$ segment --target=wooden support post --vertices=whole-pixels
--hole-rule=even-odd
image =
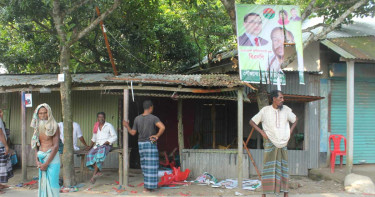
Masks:
[[[216,112],[215,103],[214,101],[211,107],[211,115],[212,129],[213,135],[212,133],[213,141],[212,148],[215,149],[216,147]]]
[[[238,157],[237,161],[238,161],[237,165],[238,171],[238,186],[241,190],[242,189],[243,171],[243,91],[241,88],[237,93],[238,98],[237,102],[238,102],[237,108],[238,106],[238,116],[237,114],[238,123],[237,128],[238,126]]]
[[[23,182],[26,182],[27,180],[27,148],[26,137],[27,139],[26,128],[26,114],[25,97],[25,93],[23,90],[21,93],[21,129],[22,131],[21,140],[22,158],[21,156],[22,162],[22,178]]]
[[[127,186],[128,186],[128,179],[129,161],[129,154],[128,149],[129,151],[128,144],[128,132],[126,128],[124,126],[123,129],[123,184]],[[129,91],[128,89],[124,89],[123,99],[124,109],[123,113],[124,112],[123,116],[124,120],[128,121],[129,119]]]
[[[346,160],[347,158],[346,165],[346,173],[348,174],[352,172],[353,162],[353,148],[354,118],[354,61],[347,61],[347,113],[347,153]]]
[[[183,162],[182,153],[183,148],[184,150],[184,139],[182,117],[183,119],[183,110],[182,99],[178,99],[178,139],[179,151],[180,161],[181,169],[184,169]]]

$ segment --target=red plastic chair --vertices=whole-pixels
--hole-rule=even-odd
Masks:
[[[335,165],[336,156],[340,156],[340,168],[342,168],[343,160],[343,156],[346,155],[347,146],[346,145],[346,138],[342,135],[330,135],[329,140],[329,144],[331,156],[330,159],[331,169],[331,173],[334,173],[334,169]],[[342,139],[344,140],[345,149],[343,152],[340,148],[341,141]],[[332,140],[334,144],[334,148],[335,149],[331,150],[331,140]]]

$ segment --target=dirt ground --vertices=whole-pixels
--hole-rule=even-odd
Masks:
[[[111,170],[103,170],[104,175],[97,180],[95,184],[89,184],[89,176],[84,183],[83,181],[84,186],[74,193],[76,194],[81,193],[85,195],[89,194],[102,195],[119,195],[142,196],[150,196],[150,194],[145,194],[142,191],[144,186],[137,186],[144,181],[140,169],[130,169],[129,174],[129,183],[135,187],[124,186],[126,191],[119,193],[117,193],[114,188],[120,187],[114,182],[118,180],[118,174],[116,169]],[[180,186],[176,189],[159,189],[151,194],[153,196],[234,196],[236,191],[244,195],[252,195],[261,194],[261,190],[259,187],[258,191],[252,191],[236,189],[215,188],[205,185],[198,185],[193,183],[189,186]],[[291,177],[290,184],[290,194],[302,194],[325,193],[338,193],[344,190],[342,185],[332,181],[314,181],[306,177],[298,176],[294,177]],[[17,169],[15,172],[15,176],[7,183],[12,187],[6,190],[12,190],[12,192],[30,190],[37,192],[37,184],[21,188],[14,186],[22,182],[21,174],[21,170]],[[38,172],[36,168],[28,168],[28,175],[29,181],[38,176]],[[76,170],[76,176],[80,176],[80,172]],[[231,179],[235,177],[227,177]],[[189,179],[193,181],[193,178]]]

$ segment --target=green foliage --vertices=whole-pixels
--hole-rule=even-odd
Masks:
[[[127,0],[122,2],[120,6],[104,21],[113,55],[119,72],[177,73],[182,72],[206,56],[213,57],[220,51],[236,49],[236,40],[232,30],[230,19],[220,0]],[[11,73],[32,73],[59,72],[59,49],[60,43],[52,17],[52,0],[2,0],[0,4],[0,62],[4,64]],[[112,69],[100,27],[98,26],[71,47],[71,59],[70,67],[72,72],[112,72]],[[73,39],[74,32],[79,32],[96,18],[96,5],[103,12],[112,5],[113,0],[92,0],[65,16],[63,29],[66,33],[66,40],[69,41]],[[333,22],[355,2],[348,0],[317,0],[315,7],[319,9],[311,16],[325,16],[325,23],[329,24]],[[302,11],[306,8],[310,1],[304,0],[237,0],[236,3],[300,5]],[[344,23],[350,23],[353,16],[374,16],[374,0],[369,0],[368,4],[354,11],[352,15],[346,19]],[[65,11],[74,6],[79,1],[61,0],[61,9]],[[339,2],[339,6],[331,6]]]

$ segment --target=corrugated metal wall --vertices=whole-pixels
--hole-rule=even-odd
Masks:
[[[73,120],[80,124],[82,132],[86,142],[91,142],[93,124],[96,122],[96,113],[103,110],[106,114],[106,121],[114,125],[116,129],[118,126],[118,100],[122,96],[108,95],[102,94],[98,91],[75,91],[72,96],[73,108]],[[49,94],[42,94],[38,92],[32,92],[33,102],[33,108],[27,108],[26,116],[27,120],[27,142],[29,145],[33,130],[29,125],[31,121],[33,111],[40,103],[48,103],[51,107],[54,116],[57,122],[62,121],[60,96],[59,92],[53,92]],[[20,97],[20,93],[11,93],[10,96],[11,107],[10,112],[10,119],[11,139],[14,144],[21,144],[21,126]],[[79,145],[81,145],[79,141]]]
[[[200,152],[196,149],[192,150],[185,149],[183,152],[183,156],[184,168],[187,168],[191,170],[191,177],[197,177],[203,173],[203,172],[207,172],[220,179],[233,178],[237,177],[237,153],[220,153],[220,150],[214,153],[206,153]],[[308,166],[305,164],[308,159],[308,151],[292,150],[288,150],[288,163],[289,171],[290,175],[308,175]],[[243,158],[243,174],[244,178],[249,178],[250,176],[257,175],[256,171],[247,154],[244,151]],[[263,160],[263,149],[251,149],[250,151],[259,171],[262,172],[263,166],[262,164]]]
[[[375,94],[375,82],[367,82],[355,81],[354,95],[355,93],[354,102],[354,138],[353,163],[358,164],[362,159],[368,163],[375,163],[375,123],[375,100],[374,102]],[[347,131],[346,128],[347,124],[346,95],[346,80],[332,79],[331,82],[332,103],[331,108],[331,134],[340,134],[346,136]],[[344,149],[343,142],[340,148]],[[344,163],[347,161],[344,155]],[[335,163],[339,163],[338,158]]]
[[[185,169],[187,168],[191,171],[189,177],[193,178],[197,177],[205,172],[210,173],[218,179],[235,178],[238,176],[237,169],[237,153],[223,153],[218,150],[214,153],[212,152],[208,153],[208,152],[205,153],[199,152],[199,149],[185,149],[182,155],[182,159],[183,165]],[[248,155],[244,153],[243,158],[243,178],[249,178],[250,172],[249,174],[249,169],[250,161]],[[205,149],[201,150],[205,152]]]

